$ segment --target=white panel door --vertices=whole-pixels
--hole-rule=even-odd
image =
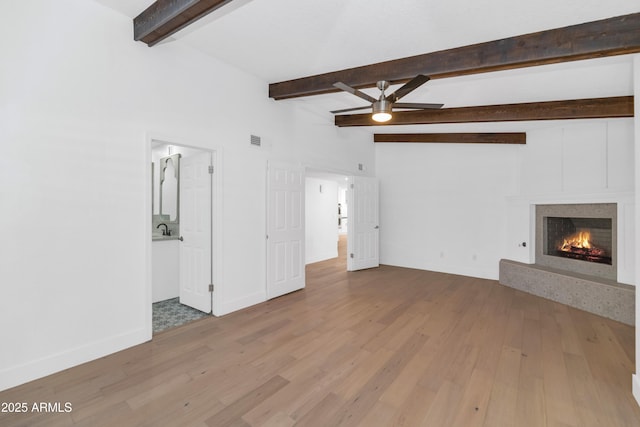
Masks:
[[[195,155],[181,158],[180,170],[180,231],[182,239],[180,243],[180,303],[210,314],[212,307],[212,296],[208,289],[212,281],[212,177],[210,166],[212,162],[210,152],[203,152]]]
[[[268,166],[267,193],[267,298],[270,299],[305,287],[305,263],[304,248],[305,228],[304,219],[305,197],[304,193],[305,185],[304,169],[271,162]]]
[[[370,268],[379,267],[379,221],[378,182],[376,178],[364,177],[350,177],[348,190],[349,222],[347,233],[348,240],[347,245],[347,270],[352,271]]]

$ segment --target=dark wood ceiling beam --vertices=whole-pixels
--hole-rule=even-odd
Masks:
[[[181,29],[187,26],[226,4],[230,3],[233,0],[157,0],[138,16],[134,18],[134,40],[138,41],[142,41],[149,46],[153,46]]]
[[[393,112],[393,116],[391,120],[385,123],[379,123],[372,120],[370,114],[341,115],[335,116],[335,124],[340,127],[365,126],[405,125],[416,124],[461,123],[524,121],[607,118],[634,117],[634,96],[628,96],[616,97],[525,103],[452,108]]]
[[[374,134],[374,143],[454,143],[511,144],[526,144],[526,132],[498,132],[496,133],[416,133]]]
[[[378,80],[386,80],[395,83],[404,82],[419,74],[427,74],[433,79],[564,62],[640,52],[640,12],[628,15],[487,42],[358,67],[298,79],[269,84],[269,96],[275,99],[282,99],[320,94],[338,91],[332,85],[337,82],[342,82],[356,88],[373,87]]]

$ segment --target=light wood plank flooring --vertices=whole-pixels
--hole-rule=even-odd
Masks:
[[[208,318],[156,335],[151,342],[1,393],[0,402],[71,402],[72,412],[59,414],[0,414],[1,426],[303,426],[608,426],[640,426],[640,410],[631,394],[631,376],[634,371],[634,328],[499,285],[494,281],[387,266],[349,274],[343,261],[331,260],[307,266],[308,288],[221,318]]]

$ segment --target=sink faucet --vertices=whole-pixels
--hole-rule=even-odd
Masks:
[[[155,228],[159,228],[162,226],[166,227],[162,230],[162,234],[165,236],[170,236],[170,231],[166,223],[161,223]]]

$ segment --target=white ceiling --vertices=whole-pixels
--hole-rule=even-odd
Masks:
[[[164,43],[184,43],[255,75],[270,83],[513,36],[638,12],[640,8],[636,0],[536,0],[532,1],[490,0],[236,0],[176,34]],[[560,64],[431,81],[404,98],[402,102],[443,102],[446,107],[629,95],[633,92],[632,63],[630,55],[609,58]],[[447,131],[455,127],[456,131],[486,131],[523,130],[541,126],[533,123],[494,123],[462,125],[390,126],[370,130],[389,132]],[[302,105],[330,121],[333,117],[327,111],[364,105],[362,100],[345,92],[283,101]],[[94,0],[133,18],[151,4],[153,0]],[[377,97],[375,88],[368,92]]]

